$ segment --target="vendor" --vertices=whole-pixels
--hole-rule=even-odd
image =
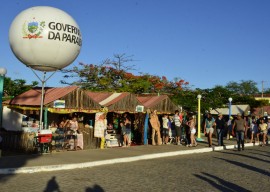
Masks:
[[[74,149],[72,150],[77,150],[77,135],[79,127],[78,124],[77,118],[75,116],[72,118],[73,119],[69,121],[69,126],[68,124],[69,130],[68,137],[69,141],[70,139],[74,139]]]
[[[113,126],[112,122],[111,124],[110,122],[107,127],[107,133],[109,134],[114,133]]]
[[[67,129],[67,125],[69,124],[69,120],[67,118],[63,117],[61,121],[57,127],[57,129],[56,133],[60,134],[64,134],[65,133]]]
[[[36,124],[36,120],[33,120],[33,122],[31,126],[33,128],[38,128],[39,126],[37,122]]]
[[[79,127],[78,126],[78,122],[76,117],[74,116],[70,122],[69,121],[70,125],[71,126],[69,126],[71,131],[74,131],[72,132],[77,133]]]
[[[58,127],[61,129],[66,130],[67,129],[69,125],[69,121],[71,120],[67,119],[69,118],[63,117],[61,121],[62,122],[60,122]]]
[[[50,127],[54,127],[52,128],[57,127],[57,123],[56,125],[55,121],[52,121],[50,125]]]

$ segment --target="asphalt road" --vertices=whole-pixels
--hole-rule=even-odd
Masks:
[[[59,191],[69,192],[78,191],[82,192],[103,191],[109,192],[130,191],[191,191],[255,191],[270,191],[270,146],[263,147],[255,146],[256,147],[247,148],[243,151],[229,150],[198,154],[176,156],[172,157],[148,160],[89,168],[64,171],[48,172],[44,172],[28,174],[4,175],[0,175],[0,192],[18,191],[22,192]]]

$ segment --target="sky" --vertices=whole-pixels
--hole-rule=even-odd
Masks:
[[[270,0],[141,0],[38,0],[3,0],[0,9],[0,66],[7,69],[6,76],[12,79],[23,79],[30,83],[39,80],[32,70],[19,61],[14,55],[9,44],[9,28],[15,17],[23,10],[36,6],[51,6],[62,10],[72,16],[79,26],[82,36],[82,47],[79,55],[68,68],[75,66],[80,62],[91,64],[100,64],[105,58],[113,58],[113,54],[121,54],[132,55],[133,61],[129,65],[135,65],[136,71],[131,72],[135,74],[139,72],[147,73],[152,75],[165,76],[170,80],[180,78],[190,83],[192,89],[198,88],[203,89],[212,88],[218,85],[224,86],[231,81],[238,82],[251,80],[257,83],[260,91],[263,81],[265,89],[270,87],[270,10]],[[63,78],[62,72],[56,72],[46,82],[46,86],[59,87],[66,86],[60,83]],[[43,73],[36,71],[41,78]]]

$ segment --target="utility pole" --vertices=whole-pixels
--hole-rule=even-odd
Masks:
[[[264,81],[262,81],[262,91],[261,96],[263,99],[264,86]]]

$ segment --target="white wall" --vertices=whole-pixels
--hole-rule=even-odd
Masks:
[[[24,116],[25,118],[25,115],[19,113],[13,110],[8,108],[5,106],[3,106],[3,110],[2,125],[6,130],[11,131],[18,131],[22,130],[22,122]]]

